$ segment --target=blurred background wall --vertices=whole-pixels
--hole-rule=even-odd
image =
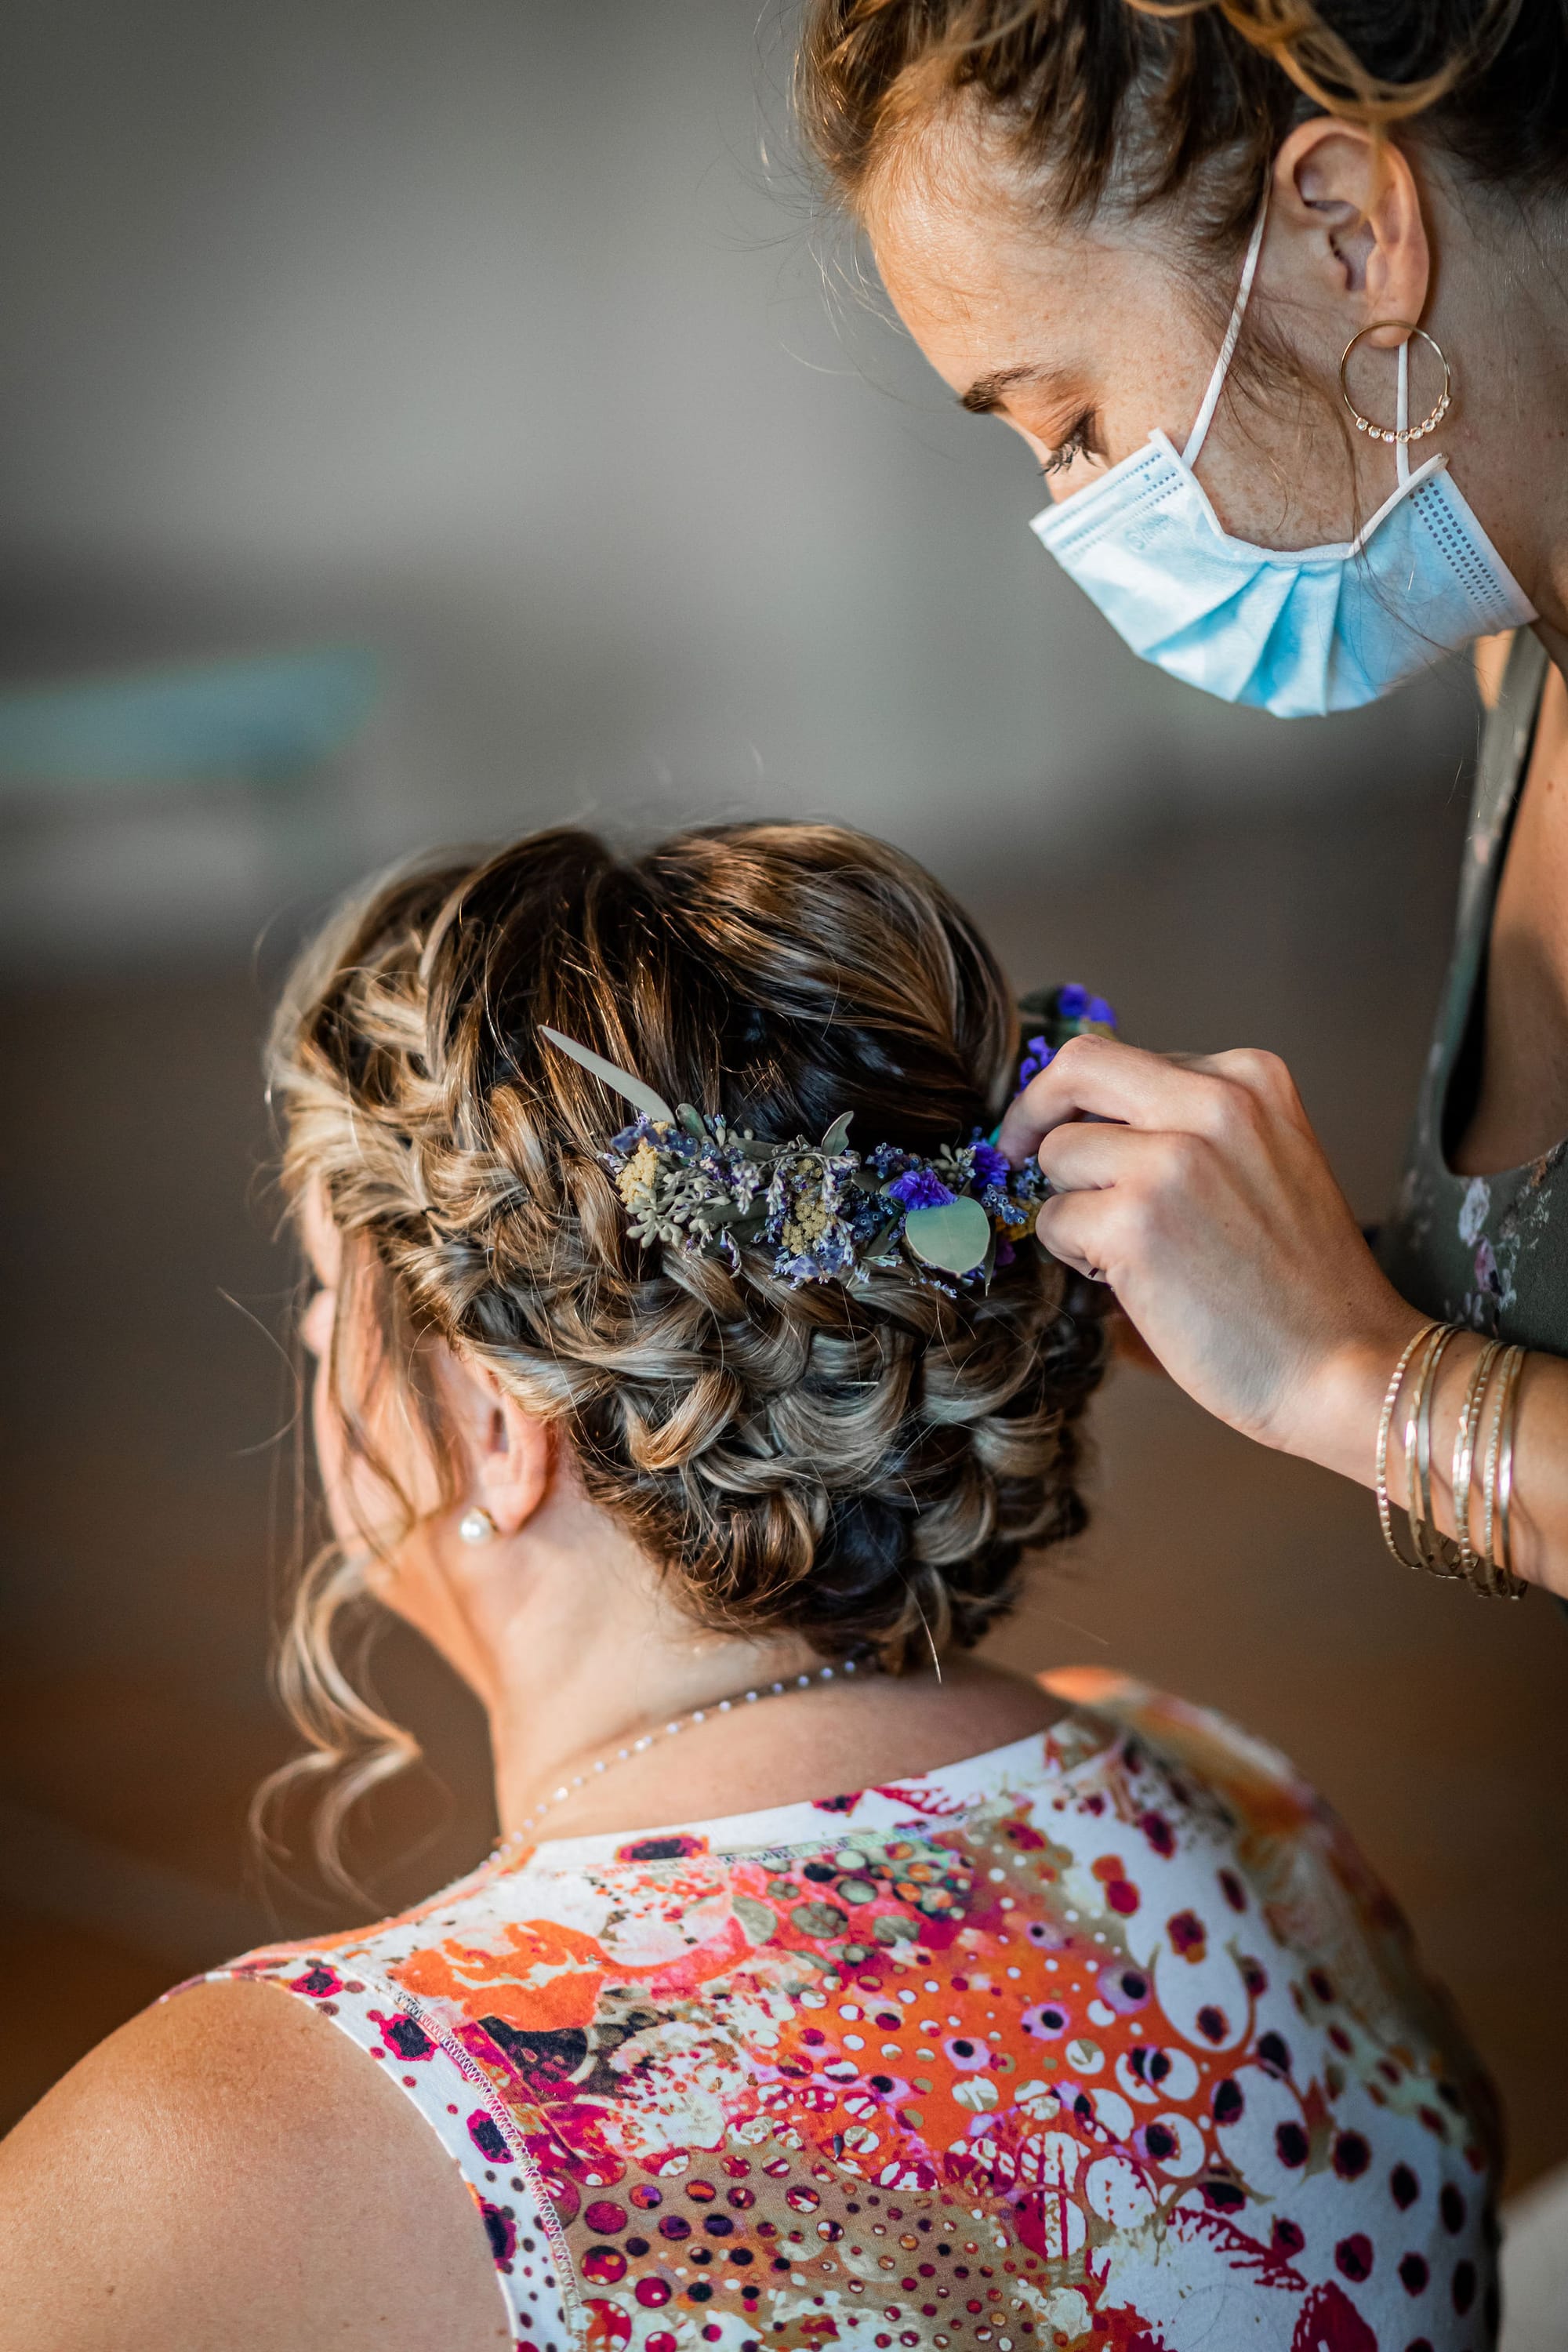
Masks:
[[[900,839],[968,897],[1024,985],[1079,976],[1112,994],[1130,1034],[1157,1045],[1268,1044],[1289,1055],[1360,1213],[1373,1219],[1392,1187],[1446,950],[1477,707],[1457,670],[1356,718],[1289,726],[1202,701],[1133,662],[1026,533],[1039,485],[1005,430],[964,418],[840,269],[821,269],[784,126],[789,18],[721,0],[281,0],[216,9],[182,0],[15,0],[0,120],[0,1005],[9,1076],[5,1165],[5,1582],[0,1595],[0,1987],[25,2026],[0,2057],[6,2120],[99,2035],[177,1976],[286,1924],[344,1917],[302,1864],[262,1869],[242,1830],[248,1788],[289,1744],[266,1694],[266,1632],[294,1533],[289,1253],[274,1244],[257,1045],[289,949],[345,880],[414,846],[580,816],[637,840],[694,816],[826,813]],[[1157,1381],[1123,1376],[1104,1402],[1096,1526],[996,1645],[1019,1664],[1112,1659],[1226,1708],[1289,1748],[1357,1826],[1462,2001],[1510,2100],[1518,2181],[1568,2154],[1568,2059],[1554,2010],[1565,1928],[1568,1635],[1543,1606],[1493,1612],[1391,1569],[1364,1495],[1229,1439]],[[381,1906],[471,1863],[492,1832],[480,1731],[464,1695],[395,1637],[381,1654],[382,1689],[419,1725],[434,1769],[370,1823],[358,1859]]]

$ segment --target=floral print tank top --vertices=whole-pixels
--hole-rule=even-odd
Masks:
[[[1334,1819],[1279,1758],[1207,1715],[1099,1673],[1052,1678],[1075,1708],[1048,1732],[900,1783],[669,1831],[555,1842],[481,1870],[405,1916],[332,1940],[260,1950],[215,1974],[269,1982],[327,2017],[402,2089],[449,2154],[482,2220],[518,2352],[819,2352],[825,2346],[942,2352],[1481,2352],[1495,2341],[1489,2093],[1414,1957],[1406,1929]]]

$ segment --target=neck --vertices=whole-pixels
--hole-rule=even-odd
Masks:
[[[756,1643],[703,1632],[666,1607],[648,1609],[623,1589],[612,1596],[619,1605],[595,1613],[591,1628],[574,1604],[548,1622],[527,1612],[505,1646],[497,1700],[489,1711],[499,1817],[504,1835],[530,1818],[545,1797],[604,1760],[615,1773],[603,1796],[611,1815],[626,1818],[625,1808],[674,1768],[665,1738],[634,1759],[621,1760],[618,1752],[645,1732],[656,1732],[744,1693],[813,1674],[822,1660],[794,1636]],[[729,1728],[711,1717],[703,1727],[710,1740]],[[559,1809],[563,1827],[572,1823],[564,1804]]]
[[[1553,666],[1564,679],[1568,679],[1568,626],[1557,626],[1542,618],[1536,623],[1535,631]]]
[[[1495,220],[1478,204],[1456,227],[1459,249],[1443,277],[1432,312],[1436,337],[1452,354],[1460,397],[1454,433],[1438,441],[1450,451],[1454,478],[1539,612],[1538,632],[1556,667],[1568,669],[1568,309],[1563,291],[1563,227],[1556,210],[1511,211]]]
[[[432,1540],[405,1551],[388,1598],[468,1682],[489,1712],[502,1838],[522,1831],[521,1843],[703,1820],[897,1780],[1047,1728],[1061,1708],[1034,1683],[952,1654],[931,1671],[820,1678],[821,1656],[796,1635],[753,1641],[698,1629],[670,1596],[675,1574],[659,1570],[614,1523],[563,1482],[518,1536],[472,1549]],[[616,1752],[642,1732],[775,1680],[791,1685],[784,1694],[706,1719],[621,1761]],[[536,1821],[541,1801],[564,1784],[569,1797]],[[591,1764],[608,1750],[610,1768],[599,1776]]]
[[[702,1630],[675,1603],[671,1582],[621,1529],[572,1485],[562,1485],[518,1536],[472,1550],[430,1544],[407,1556],[389,1601],[438,1650],[480,1698],[489,1717],[499,1816],[505,1833],[532,1814],[543,1796],[637,1735],[753,1687],[811,1673],[823,1660],[804,1640],[790,1634],[756,1639]],[[613,1811],[669,1767],[658,1748],[627,1765],[616,1760],[604,1800]]]

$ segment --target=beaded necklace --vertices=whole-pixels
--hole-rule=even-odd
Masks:
[[[774,1696],[876,1671],[875,1663],[848,1658],[793,1677],[752,1687],[717,1701],[711,1701],[588,1761],[583,1769],[546,1794],[495,1847],[490,1861],[499,1863],[531,1839],[542,1819],[597,1777],[689,1727]]]

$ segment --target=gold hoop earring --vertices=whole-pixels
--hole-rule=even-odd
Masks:
[[[1344,349],[1339,367],[1339,385],[1343,402],[1357,428],[1374,440],[1401,445],[1421,439],[1436,428],[1451,404],[1452,375],[1448,362],[1434,338],[1426,331],[1405,321],[1389,320],[1372,322],[1353,336]],[[1389,327],[1402,328],[1407,336],[1416,336],[1431,349],[1443,371],[1444,381],[1439,398],[1426,417],[1418,425],[1397,428],[1380,427],[1359,412],[1351,397],[1346,382],[1347,362],[1357,346],[1366,336]]]

